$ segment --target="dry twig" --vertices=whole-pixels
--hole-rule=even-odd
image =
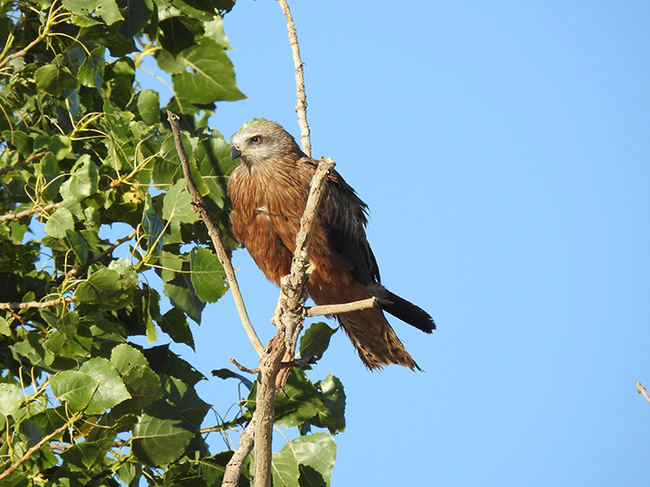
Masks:
[[[362,310],[377,307],[378,303],[377,297],[373,297],[362,300],[341,304],[321,305],[313,306],[305,310],[308,317],[339,314]]]
[[[286,0],[277,0],[286,18],[288,32],[289,38],[295,70],[296,88],[296,94],[297,102],[295,108],[297,115],[297,119],[301,133],[301,148],[306,155],[311,156],[310,129],[307,120],[307,116],[306,112],[307,108],[306,94],[304,84],[304,78],[303,63],[301,59],[299,45],[296,30],[288,4]]]
[[[189,193],[191,195],[193,204],[200,214],[211,238],[218,258],[225,271],[226,276],[243,326],[253,346],[260,356],[263,354],[264,347],[258,337],[248,315],[237,281],[234,271],[229,258],[221,240],[218,228],[212,219],[196,185],[191,174],[189,162],[182,143],[178,121],[181,118],[170,111],[167,111],[168,117],[173,133],[177,151],[180,159]]]
[[[636,384],[637,388],[637,392],[643,395],[648,402],[649,404],[650,402],[650,397],[647,392],[645,388],[641,383],[637,381]]]

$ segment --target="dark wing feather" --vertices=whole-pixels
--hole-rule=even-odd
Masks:
[[[323,216],[322,220],[327,230],[328,240],[334,250],[351,264],[354,276],[365,286],[380,283],[380,276],[376,260],[367,240],[365,232],[367,206],[356,194],[354,190],[342,177],[338,172],[334,171],[329,175],[329,183],[325,195]]]

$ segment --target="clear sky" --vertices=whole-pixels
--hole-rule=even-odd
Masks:
[[[412,486],[647,486],[650,481],[650,405],[634,390],[637,379],[650,386],[650,27],[649,1],[465,1],[295,1],[291,2],[304,60],[314,156],[327,155],[371,208],[368,232],[386,287],[427,309],[438,322],[438,331],[428,336],[394,319],[393,326],[425,373],[417,373],[395,366],[373,373],[365,370],[345,335],[337,333],[326,355],[310,375],[315,381],[332,372],[342,380],[347,392],[347,431],[335,438],[339,448],[331,485]],[[210,124],[230,137],[248,119],[260,116],[277,121],[296,136],[294,76],[284,20],[279,6],[272,0],[240,0],[224,21],[239,86],[249,99],[220,105]],[[176,348],[208,376],[211,369],[229,366],[230,357],[254,367],[257,357],[242,331],[229,294],[205,310],[202,327],[196,327],[196,355],[186,347]],[[253,321],[265,341],[275,332],[269,321],[276,304],[277,290],[267,282],[243,249],[233,259]],[[203,397],[224,414],[236,396],[236,382],[213,379],[199,387]],[[224,448],[215,437],[216,452]]]

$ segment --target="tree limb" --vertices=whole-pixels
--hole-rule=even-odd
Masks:
[[[62,304],[69,303],[75,301],[75,297],[64,297],[46,301],[41,301],[4,303],[0,303],[0,310],[27,309],[32,308],[36,308],[41,309]]]
[[[259,355],[263,354],[264,348],[249,318],[237,281],[232,265],[223,244],[217,227],[211,217],[203,199],[193,179],[190,169],[189,162],[182,143],[178,121],[181,118],[168,110],[167,113],[172,130],[176,147],[181,163],[188,190],[191,196],[194,207],[197,208],[201,216],[211,238],[218,258],[225,271],[226,276],[243,326],[252,344]]]
[[[46,443],[56,436],[64,431],[69,428],[69,424],[67,423],[56,429],[54,432],[53,432],[43,438],[35,445],[26,452],[19,460],[4,471],[0,475],[0,479],[4,479],[15,471],[37,451],[43,447]]]
[[[301,59],[297,34],[290,10],[286,0],[277,0],[284,13],[286,20],[289,38],[295,70],[296,88],[296,94],[297,102],[295,108],[298,123],[301,133],[301,148],[306,155],[311,156],[310,129],[307,120],[307,104],[304,83],[304,78],[303,63]]]
[[[33,160],[46,154],[46,152],[35,153],[31,154],[25,159],[14,164],[10,166],[0,169],[0,177],[14,170],[25,166],[32,162]]]
[[[243,463],[252,450],[254,442],[255,418],[254,415],[250,422],[241,435],[240,440],[236,449],[228,463],[225,470],[221,486],[224,487],[237,487]]]
[[[135,230],[128,235],[117,240],[106,250],[94,257],[88,261],[86,266],[76,267],[72,269],[65,275],[68,279],[75,276],[81,269],[81,268],[89,266],[89,265],[97,262],[103,258],[111,254],[117,247],[126,242],[130,240],[136,235],[137,231]]]
[[[48,211],[56,208],[62,204],[62,202],[48,204],[43,207],[36,207],[18,212],[19,213],[11,213],[3,215],[0,215],[0,222],[3,222],[11,220],[19,219],[36,213]]]
[[[255,417],[256,421],[255,432],[255,464],[254,487],[268,487],[271,482],[271,447],[275,400],[277,392],[284,383],[290,369],[284,368],[285,373],[279,378],[283,358],[287,361],[292,360],[296,342],[304,322],[304,309],[303,304],[306,297],[304,287],[306,283],[313,226],[320,204],[328,174],[334,166],[332,159],[321,159],[312,179],[307,203],[301,220],[300,229],[296,237],[296,245],[289,275],[282,278],[281,290],[276,311],[272,320],[278,328],[278,332],[270,341],[260,361],[260,373],[258,377]]]
[[[339,314],[344,313],[378,307],[378,300],[375,296],[362,300],[346,303],[339,304],[321,305],[313,306],[306,309],[306,316],[311,317],[325,315]]]

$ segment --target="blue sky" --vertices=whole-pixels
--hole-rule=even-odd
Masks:
[[[394,328],[425,373],[417,373],[395,366],[374,374],[364,369],[347,338],[340,332],[311,374],[315,381],[332,372],[341,379],[347,391],[347,431],[335,438],[339,448],[331,485],[439,485],[450,486],[647,485],[650,474],[650,405],[635,391],[635,380],[650,384],[650,264],[650,142],[650,55],[649,2],[570,1],[536,2],[506,1],[476,2],[293,1],[292,7],[303,54],[314,156],[327,155],[371,208],[368,234],[387,287],[430,311],[440,328],[429,336],[393,319]],[[240,0],[224,21],[239,86],[249,99],[220,105],[210,124],[229,137],[246,120],[260,116],[278,121],[297,137],[294,76],[284,20],[279,6],[271,0]],[[253,367],[257,361],[228,296],[205,311],[202,327],[196,327],[196,354],[183,347],[183,355],[204,372],[227,366],[230,357]],[[242,249],[233,258],[252,319],[264,341],[274,335],[270,320],[278,295]],[[236,385],[214,379],[201,385],[202,396],[224,414],[236,396]]]

